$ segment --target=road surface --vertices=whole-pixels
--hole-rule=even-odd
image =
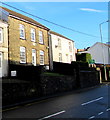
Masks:
[[[67,118],[75,120],[75,118],[80,120],[84,118],[85,119],[90,120],[94,119],[103,118],[103,120],[110,120],[110,92],[109,94],[110,88],[110,84],[103,84],[103,85],[82,91],[73,93],[70,93],[62,96],[51,98],[37,102],[31,103],[24,106],[13,108],[9,110],[7,110],[2,113],[2,117],[5,118],[35,118],[35,120],[43,120],[49,118],[53,119],[56,118],[58,118],[55,120],[64,120],[64,118]]]

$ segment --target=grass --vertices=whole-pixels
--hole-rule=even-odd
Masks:
[[[55,73],[48,72],[44,72],[42,75],[55,76],[65,76],[63,74]]]
[[[4,78],[2,79],[2,83],[28,83],[28,81],[27,81],[16,79],[12,78],[14,79]]]

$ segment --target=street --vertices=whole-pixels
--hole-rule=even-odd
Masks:
[[[67,118],[76,119],[74,118],[80,119],[82,118],[87,119],[102,118],[108,120],[110,119],[110,94],[109,92],[110,88],[110,84],[106,84],[101,85],[100,86],[85,90],[81,92],[82,91],[79,91],[61,96],[57,97],[51,98],[37,102],[31,103],[24,106],[22,106],[10,109],[3,112],[2,115],[3,118],[35,118],[39,120],[41,120],[49,118],[57,118],[57,119]]]

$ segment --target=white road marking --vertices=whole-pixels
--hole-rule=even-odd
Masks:
[[[88,119],[92,119],[96,117],[95,116],[92,116]]]
[[[89,101],[85,103],[81,104],[83,106],[96,101],[103,99],[103,97],[99,97],[101,98],[98,98],[94,100]]]
[[[106,111],[109,111],[110,109],[109,107]]]
[[[92,116],[89,118],[87,119],[92,119],[96,117],[94,116]],[[105,112],[102,112],[98,113],[98,115],[100,115],[104,113]],[[110,111],[110,108],[109,108],[107,109],[106,110],[106,111]]]
[[[63,113],[67,111],[64,110],[59,112],[58,112],[48,116],[44,117],[40,119],[37,120],[41,120],[49,118]]]
[[[98,115],[100,115],[104,113],[105,112],[102,112],[98,113]]]

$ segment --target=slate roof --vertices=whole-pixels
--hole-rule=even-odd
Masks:
[[[74,42],[74,41],[60,34],[53,31],[50,31],[50,33],[64,38],[70,40]]]
[[[29,22],[31,23],[29,24],[33,23],[38,27],[40,27],[44,29],[49,30],[49,28],[47,28],[47,27],[43,25],[31,18],[16,12],[11,10],[4,7],[1,7],[0,5],[0,8],[4,9],[5,11],[9,12],[9,15],[13,15],[9,17],[13,17],[13,16],[21,18],[21,21],[23,19]],[[16,19],[17,19],[17,18],[16,17]]]

